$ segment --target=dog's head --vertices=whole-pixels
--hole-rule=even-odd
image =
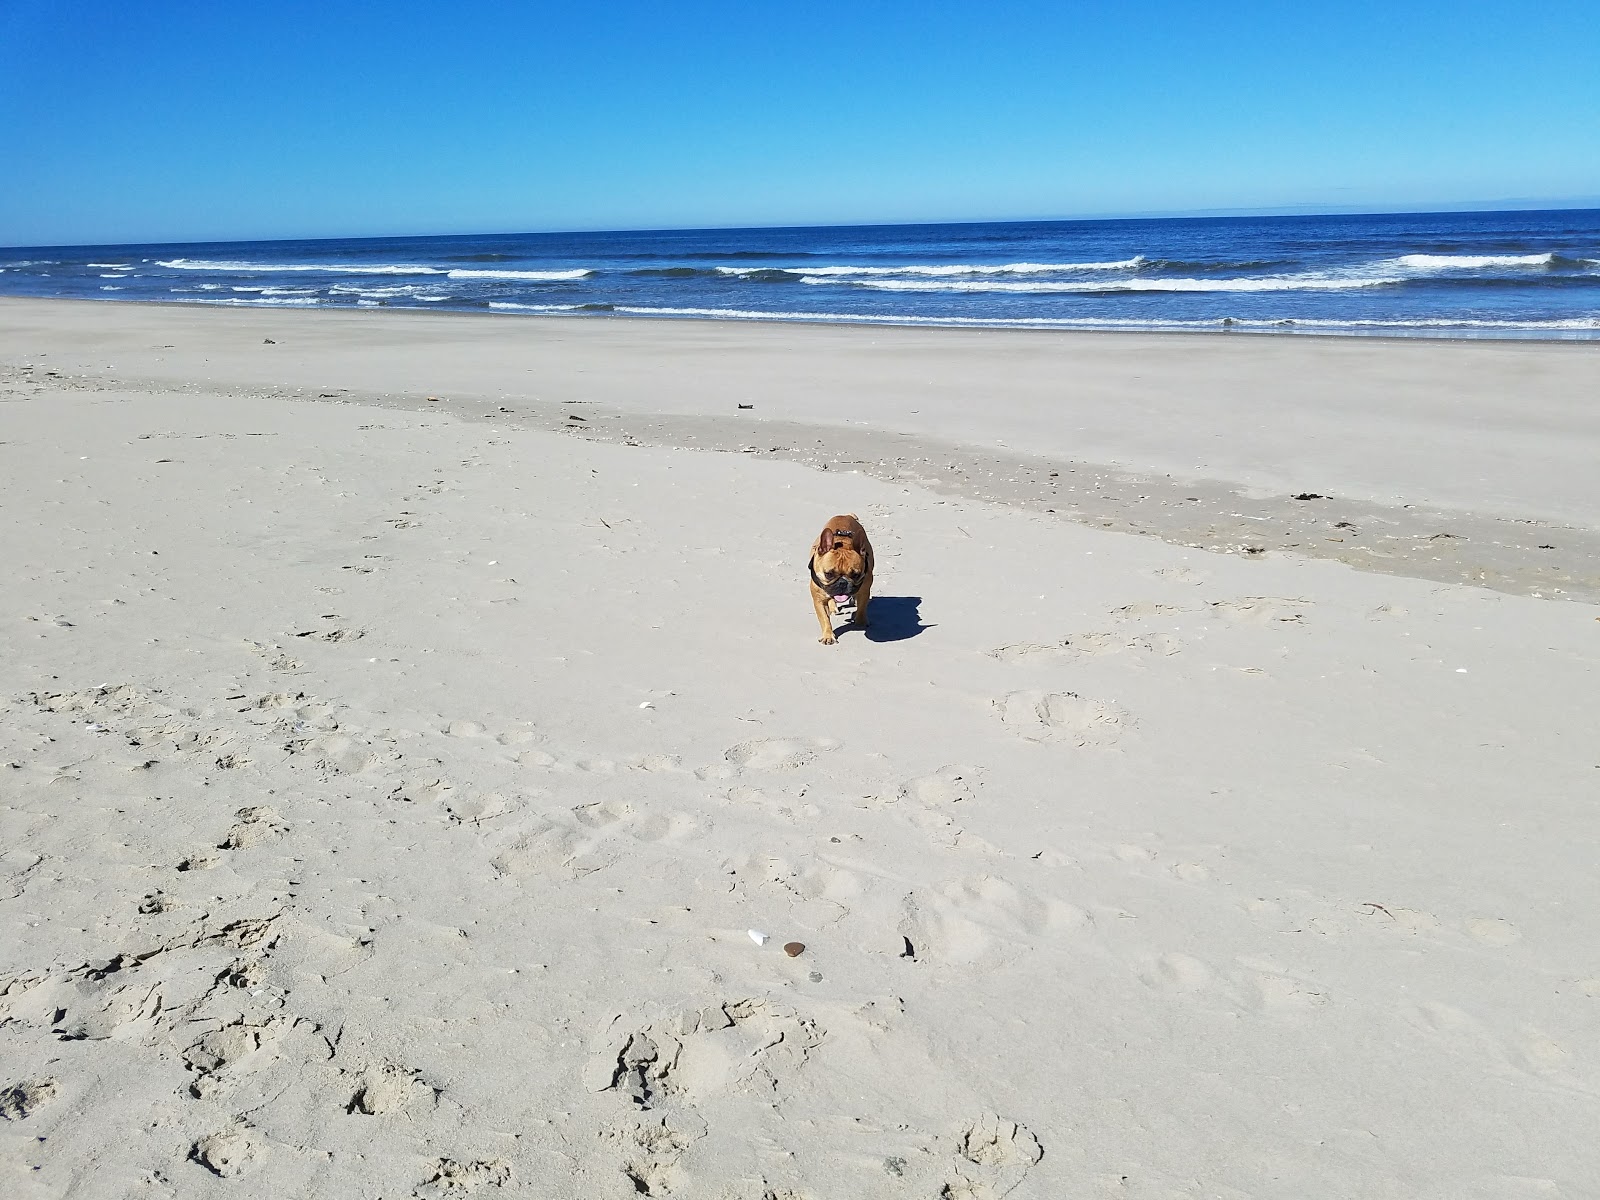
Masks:
[[[824,529],[814,547],[812,568],[823,589],[836,598],[843,598],[854,594],[864,578],[868,565],[852,531],[830,528]]]

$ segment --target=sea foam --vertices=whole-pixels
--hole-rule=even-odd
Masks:
[[[1148,260],[1141,255],[1122,260],[1097,262],[982,264],[914,264],[895,266],[866,266],[846,265],[775,268],[771,267],[718,267],[714,270],[720,274],[744,277],[779,270],[798,275],[848,277],[858,276],[877,277],[903,276],[1022,275],[1091,271],[1136,270]]]
[[[843,279],[807,274],[800,282],[813,285],[844,285],[885,291],[1042,294],[1053,293],[1168,292],[1222,292],[1327,291],[1378,287],[1407,282],[1403,277],[1374,275],[1297,275],[1250,278],[1197,279],[1191,278],[1140,278],[1085,281],[943,281],[863,279]]]
[[[585,268],[580,269],[535,271],[515,270],[451,269],[447,276],[452,279],[478,279],[534,281],[565,281],[582,279],[595,274],[592,270]]]
[[[158,260],[156,265],[170,269],[227,273],[256,273],[313,272],[341,274],[410,275],[440,275],[449,273],[445,269],[419,265],[385,264],[281,264],[183,259]]]
[[[1480,270],[1499,267],[1548,267],[1554,264],[1556,255],[1551,253],[1524,255],[1461,255],[1409,254],[1401,256],[1393,261],[1404,267],[1425,270]]]

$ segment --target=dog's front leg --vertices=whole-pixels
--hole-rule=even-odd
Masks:
[[[835,644],[832,617],[830,610],[830,602],[826,595],[813,585],[811,591],[814,607],[821,631],[821,636],[819,640],[822,644],[829,645]]]

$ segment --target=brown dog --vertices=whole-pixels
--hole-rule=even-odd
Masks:
[[[834,516],[825,526],[812,548],[809,564],[810,591],[822,635],[819,640],[827,646],[835,643],[833,616],[851,615],[855,626],[867,628],[875,556],[865,531],[854,513]]]

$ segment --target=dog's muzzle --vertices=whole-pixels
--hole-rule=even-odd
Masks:
[[[813,582],[836,602],[842,602],[852,599],[859,589],[864,578],[864,573],[852,576],[843,576],[831,581],[825,581],[817,575],[814,558],[808,565]]]

